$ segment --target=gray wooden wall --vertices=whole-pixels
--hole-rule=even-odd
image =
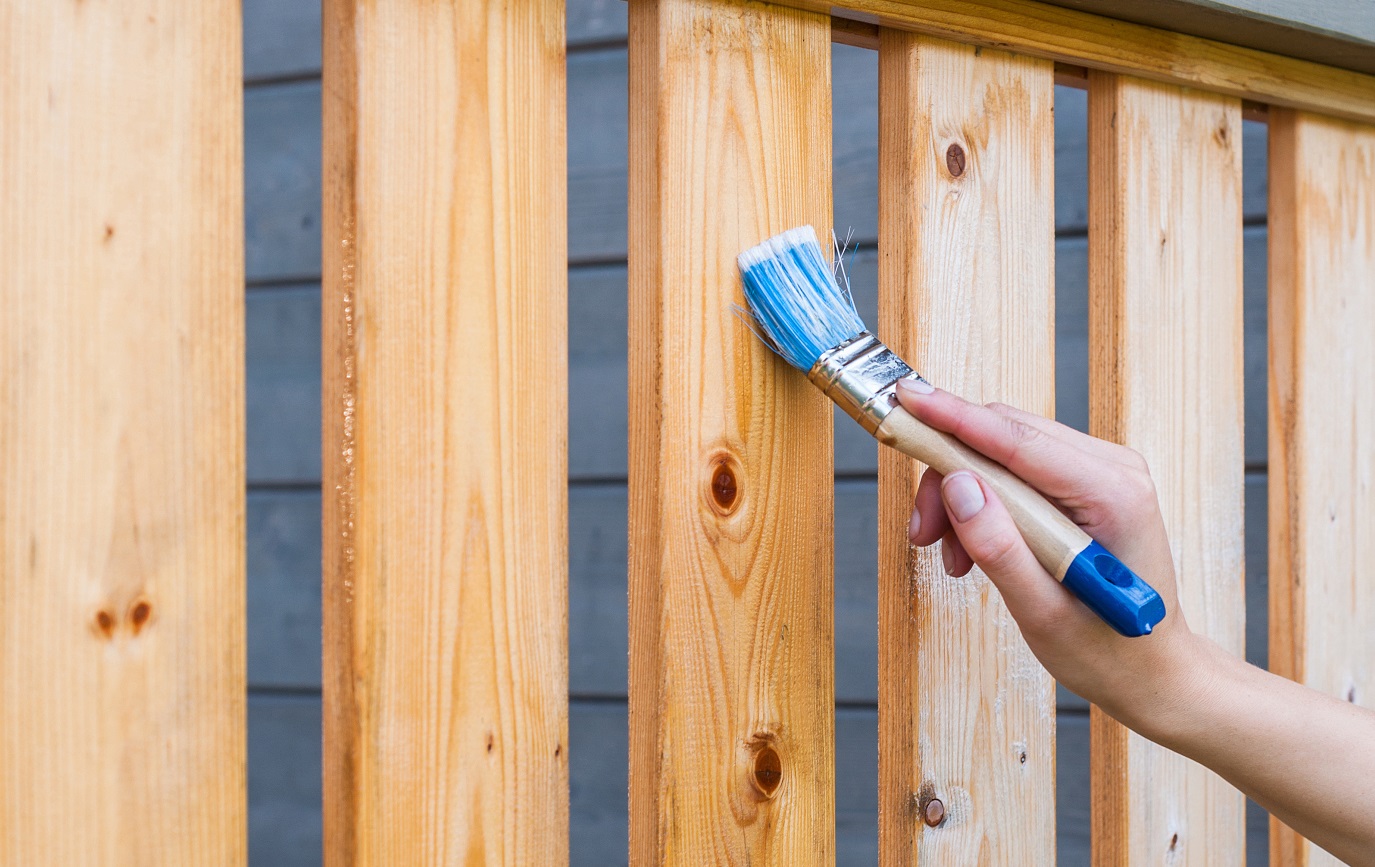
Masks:
[[[249,728],[250,851],[254,867],[320,863],[320,548],[319,327],[321,134],[319,0],[244,0],[247,241]],[[573,864],[602,866],[626,863],[626,488],[625,484],[627,64],[625,4],[619,0],[569,0],[570,493],[570,742]],[[868,866],[876,862],[876,535],[905,528],[876,526],[876,445],[844,418],[837,426],[836,648],[839,863]],[[1087,426],[1086,99],[1082,92],[1061,88],[1056,93],[1058,415],[1073,426]],[[1245,124],[1246,251],[1248,658],[1265,659],[1265,128]],[[850,266],[864,318],[875,322],[877,63],[873,52],[838,45],[834,50],[836,225],[860,243]],[[1060,692],[1058,805],[1061,864],[1088,863],[1088,717],[1085,702]],[[1264,816],[1253,810],[1250,840],[1251,864],[1266,864]]]

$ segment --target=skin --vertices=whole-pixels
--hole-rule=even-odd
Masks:
[[[899,383],[899,400],[918,420],[955,436],[1025,480],[1157,589],[1170,613],[1149,637],[1124,638],[1105,625],[1040,566],[992,489],[965,470],[946,477],[928,469],[920,482],[908,534],[913,544],[925,546],[941,541],[946,571],[959,577],[977,564],[999,590],[1031,650],[1056,679],[1138,733],[1212,769],[1299,833],[1351,865],[1375,865],[1375,713],[1251,666],[1190,629],[1179,604],[1172,555],[1156,493],[1145,460],[1133,450],[1098,439],[1039,416],[997,403],[982,407],[923,384]]]

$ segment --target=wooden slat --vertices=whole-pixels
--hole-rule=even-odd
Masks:
[[[1375,559],[1375,405],[1375,293],[1370,282],[1375,271],[1375,126],[1346,123],[1299,112],[1274,112],[1271,125],[1270,302],[1270,546],[1271,576],[1270,669],[1322,691],[1370,708],[1375,705],[1375,585],[1369,567]],[[1340,863],[1275,820],[1272,824],[1272,863],[1287,866]]]
[[[734,256],[777,231],[810,222],[825,236],[831,226],[830,29],[827,17],[737,0],[636,0],[631,4],[630,247],[630,745],[631,863],[826,865],[834,862],[831,407],[803,376],[769,353],[730,308],[743,302]]]
[[[880,195],[879,334],[932,381],[976,401],[1004,400],[1050,416],[1054,410],[1053,65],[1047,62],[885,29],[880,44]],[[1028,648],[998,595],[980,571],[958,579],[944,574],[938,549],[914,549],[904,536],[922,466],[887,449],[880,453],[879,548],[880,841],[883,865],[1055,863],[1054,762],[1055,685]],[[944,822],[928,828],[931,799],[942,801]]]
[[[566,301],[564,13],[560,2],[510,4],[485,0],[370,2],[333,0],[325,5],[325,219],[323,329],[325,855],[327,864],[565,864],[568,817],[566,666]]]
[[[0,863],[5,864],[242,864],[245,858],[245,798],[242,126],[238,3],[137,0],[121,4],[5,3],[0,7],[0,433]]]
[[[1091,429],[1096,435],[1137,448],[1150,465],[1173,549],[1183,612],[1193,630],[1205,633],[1229,651],[1242,654],[1244,634],[1243,551],[1241,121],[1239,100],[1093,71],[1089,91],[1090,167],[1090,277]],[[1094,708],[1094,863],[1220,865],[1244,863],[1244,800],[1240,794],[1207,770],[1128,731]]]
[[[833,10],[841,16],[983,46],[1000,48],[1090,68],[1201,88],[1270,104],[1315,110],[1359,120],[1375,120],[1375,76],[1091,14],[1031,0],[849,0],[835,5],[826,0],[780,0],[788,5],[804,9]]]

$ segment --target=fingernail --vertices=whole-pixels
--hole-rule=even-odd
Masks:
[[[931,384],[922,379],[902,378],[897,381],[897,389],[909,394],[919,394],[923,395],[933,393],[935,389]]]
[[[915,545],[921,528],[921,517],[918,511],[914,508],[909,522],[908,533],[908,539],[911,544]]]
[[[955,520],[964,523],[975,517],[985,505],[985,498],[979,483],[970,472],[960,471],[946,477],[942,487],[942,494],[947,506]]]
[[[954,559],[953,548],[948,544],[942,543],[942,558],[945,572],[953,577],[954,571]]]

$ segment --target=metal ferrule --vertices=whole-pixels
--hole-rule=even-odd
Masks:
[[[808,372],[808,378],[873,436],[890,411],[897,405],[896,388],[897,381],[904,378],[926,381],[884,344],[868,332],[863,332],[854,338],[824,353]]]

